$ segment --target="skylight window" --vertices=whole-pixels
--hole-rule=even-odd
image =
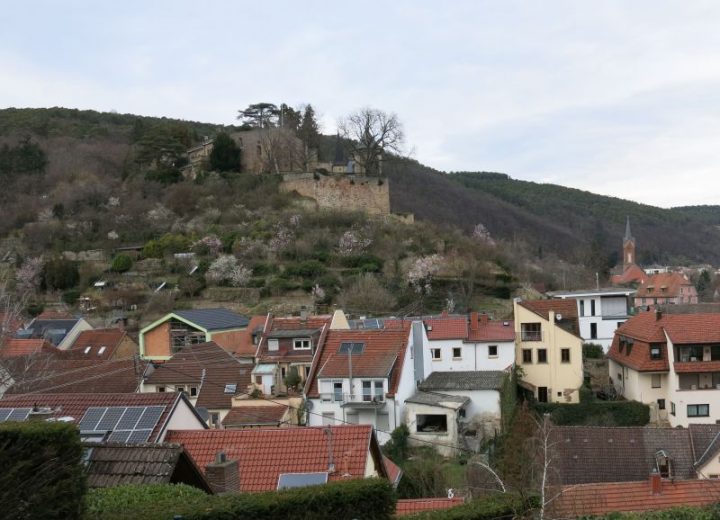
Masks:
[[[98,352],[98,355],[102,355],[106,349],[106,346],[101,346]]]
[[[227,394],[235,394],[237,389],[237,384],[232,383],[234,384],[226,384],[224,389],[224,393]]]
[[[87,346],[84,350],[84,354],[86,355],[90,352],[92,347],[91,346]]]
[[[338,353],[342,353],[361,354],[364,350],[365,344],[360,342],[342,342],[338,350]]]

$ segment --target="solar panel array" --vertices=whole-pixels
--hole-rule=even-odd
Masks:
[[[314,473],[283,473],[279,475],[277,489],[284,489],[302,487],[316,485],[326,484],[328,479],[328,472],[316,472]]]
[[[342,342],[338,350],[338,353],[346,353],[350,352],[352,354],[361,354],[364,350],[365,344],[360,342],[356,343],[350,342]]]
[[[141,443],[147,441],[158,422],[165,408],[164,406],[141,406],[137,407],[89,407],[79,424],[82,435],[94,436],[102,432],[111,432],[106,440],[110,442],[131,443]]]
[[[0,408],[0,422],[11,421],[25,421],[27,418],[32,408]]]

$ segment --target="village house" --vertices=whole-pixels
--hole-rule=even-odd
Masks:
[[[206,424],[183,393],[164,393],[144,394],[140,393],[106,394],[39,394],[7,395],[0,400],[0,422],[7,421],[55,420],[77,424],[80,430],[80,438],[85,442],[153,443],[164,442],[169,430],[201,430],[207,428]]]
[[[179,310],[168,314],[140,330],[139,335],[139,343],[140,355],[145,359],[153,361],[166,361],[182,347],[200,344],[212,341],[230,352],[236,351],[239,342],[245,335],[249,322],[248,318],[227,309],[219,308],[205,309]]]
[[[128,359],[134,357],[138,352],[138,345],[124,330],[117,328],[107,328],[103,329],[94,329],[81,332],[66,352],[65,358],[82,359],[92,359],[113,360]]]
[[[624,323],[631,315],[631,298],[635,293],[635,289],[617,288],[605,288],[594,290],[585,290],[549,293],[553,298],[575,300],[577,305],[577,312],[579,324],[579,334],[585,342],[601,345],[606,353],[609,349],[616,329]]]
[[[233,405],[233,397],[239,394],[249,394],[251,366],[242,363],[213,342],[210,342],[181,348],[166,362],[158,365],[148,364],[139,391],[144,393],[165,392],[181,392],[186,394],[190,401],[211,427],[219,427]]]
[[[636,307],[642,307],[666,304],[698,304],[698,299],[697,290],[690,280],[683,274],[676,272],[669,272],[656,274],[651,276],[637,288],[637,293],[634,300]]]
[[[181,444],[204,472],[215,492],[263,492],[361,478],[388,478],[388,470],[373,431],[369,425],[340,425],[332,426],[297,428],[189,431],[171,431],[167,437],[168,442]]]
[[[20,339],[44,339],[48,341],[59,349],[64,350],[68,349],[75,341],[80,333],[93,328],[84,318],[76,318],[71,316],[63,317],[54,317],[46,318],[41,315],[31,321],[24,329],[18,330],[15,336]]]
[[[682,314],[669,314],[656,310],[634,316],[618,329],[609,353],[609,376],[619,395],[629,399],[649,404],[654,418],[668,421],[670,425],[686,427],[690,424],[711,423],[720,420],[720,314],[714,313]]]
[[[253,370],[253,383],[265,395],[284,395],[289,391],[285,380],[292,371],[299,377],[299,389],[306,381],[316,353],[321,347],[325,339],[332,317],[328,315],[317,316],[279,317],[268,315],[255,355],[257,363]]]
[[[411,323],[399,321],[392,325],[386,323],[384,329],[358,330],[331,327],[323,344],[318,352],[305,389],[308,413],[308,425],[315,426],[345,423],[360,424],[370,424],[376,429],[379,442],[383,444],[389,439],[389,433],[404,421],[405,401],[415,393],[416,385],[412,355]],[[419,329],[422,330],[422,324],[418,321]],[[422,339],[417,348],[422,348]]]
[[[579,330],[576,303],[572,300],[530,300],[524,301],[517,299],[514,302],[514,315],[516,339],[516,365],[522,368],[522,375],[519,384],[534,398],[541,402],[579,403],[579,390],[583,383],[582,347],[583,341],[579,334]]]

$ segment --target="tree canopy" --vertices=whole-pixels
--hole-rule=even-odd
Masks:
[[[370,108],[364,108],[350,114],[339,121],[338,127],[340,135],[347,140],[352,157],[365,171],[369,175],[382,175],[382,156],[387,152],[401,153],[404,140],[402,125],[396,114]]]
[[[212,151],[209,157],[211,170],[223,172],[239,172],[241,169],[241,150],[236,143],[228,134],[221,132],[215,138]]]

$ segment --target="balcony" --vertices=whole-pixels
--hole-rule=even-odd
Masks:
[[[342,407],[361,408],[381,409],[385,407],[386,403],[383,395],[353,394],[327,393],[321,393],[320,397],[322,401],[340,403]]]

